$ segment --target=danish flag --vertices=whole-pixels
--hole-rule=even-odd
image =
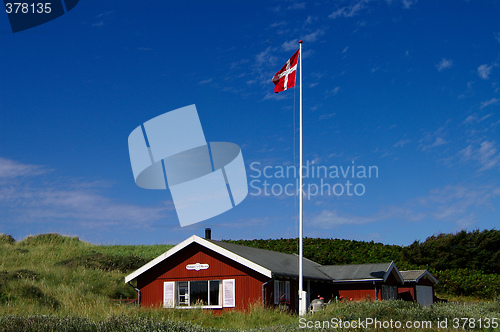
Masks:
[[[279,71],[273,77],[272,81],[275,85],[274,92],[277,93],[284,91],[295,86],[296,75],[297,71],[297,66],[299,54],[299,48],[293,55]]]

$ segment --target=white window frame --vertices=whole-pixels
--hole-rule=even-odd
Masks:
[[[186,280],[176,282],[172,281],[164,282],[163,307],[167,308],[190,309],[194,308],[211,309],[220,309],[224,307],[235,307],[236,298],[235,297],[235,279],[217,279],[213,280]],[[207,298],[209,303],[211,303],[210,292],[210,284],[214,282],[219,282],[218,305],[210,305],[194,306],[190,304],[191,290],[191,282],[196,282],[199,281],[206,281],[208,294]],[[187,282],[187,287],[185,301],[186,304],[179,305],[180,297],[179,286],[181,282]],[[169,291],[173,288],[173,292]]]

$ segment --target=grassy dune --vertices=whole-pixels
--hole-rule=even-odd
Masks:
[[[26,238],[18,242],[13,242],[4,234],[0,239],[0,312],[4,314],[38,314],[79,315],[84,317],[99,318],[120,313],[121,308],[109,304],[109,299],[128,298],[135,298],[136,294],[132,288],[124,283],[124,276],[129,272],[141,266],[149,260],[168,250],[171,246],[166,245],[144,246],[98,246],[89,244],[76,238],[66,237],[56,234],[46,234]]]

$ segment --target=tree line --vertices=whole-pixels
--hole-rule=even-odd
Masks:
[[[439,234],[428,237],[424,242],[416,241],[409,246],[387,245],[380,243],[339,239],[304,238],[303,245],[304,257],[324,265],[377,263],[394,261],[399,270],[408,270],[427,269],[438,278],[439,283],[436,289],[441,293],[460,296],[471,296],[481,298],[493,298],[500,295],[500,231],[493,229],[489,230],[460,231],[454,234]],[[241,240],[228,242],[254,247],[293,254],[298,252],[298,238],[291,239]]]

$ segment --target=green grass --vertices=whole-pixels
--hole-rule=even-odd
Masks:
[[[141,265],[171,248],[167,245],[143,246],[102,246],[89,244],[74,237],[67,237],[55,234],[44,234],[17,241],[6,235],[0,235],[0,331],[213,331],[302,331],[297,315],[272,309],[263,309],[258,303],[247,313],[232,311],[216,315],[202,309],[186,310],[170,310],[154,308],[139,308],[132,305],[121,305],[108,300],[115,298],[135,298],[135,291],[124,283],[124,276]],[[413,303],[398,301],[335,303],[321,312],[306,317],[308,322],[331,322],[332,318],[346,320],[373,318],[384,320],[428,320],[436,324],[438,320],[448,319],[450,325],[454,318],[462,317],[479,318],[500,318],[500,301],[496,299],[488,302],[466,303],[441,303],[425,308]],[[424,329],[404,329],[408,331],[424,331]],[[457,331],[450,328],[440,331]]]
[[[0,313],[17,315],[36,314],[79,315],[86,317],[101,318],[111,314],[120,314],[120,311],[109,303],[109,299],[128,298],[135,298],[136,294],[135,290],[124,283],[124,276],[172,247],[168,245],[140,246],[97,246],[81,241],[75,237],[65,237],[55,233],[28,237],[21,241],[13,242],[6,235],[0,236],[0,300]]]

